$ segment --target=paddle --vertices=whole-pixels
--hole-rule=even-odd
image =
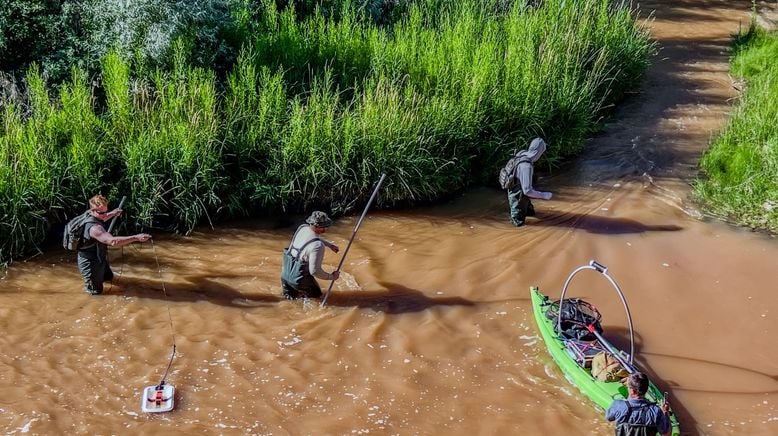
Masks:
[[[337,267],[336,271],[340,271],[347,254],[353,242],[355,236],[368,210],[377,194],[379,189],[387,174],[383,173],[378,181],[374,190],[366,205],[362,214],[355,226],[350,239]],[[325,295],[321,302],[320,306],[324,307],[333,287],[334,279],[329,285]]]
[[[113,217],[110,224],[108,229],[107,230],[107,231],[110,235],[110,233],[113,227],[117,220],[117,217]],[[122,209],[122,207],[126,199],[126,196],[123,196],[117,208],[118,209]]]

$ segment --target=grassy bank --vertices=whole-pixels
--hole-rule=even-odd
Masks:
[[[701,166],[705,176],[696,183],[696,192],[712,213],[746,226],[778,232],[778,104],[778,33],[768,33],[760,28],[752,27],[744,34],[738,36],[732,61],[732,73],[744,79],[745,87],[728,126],[714,142],[701,161]]]
[[[404,206],[433,201],[455,194],[473,183],[494,184],[497,171],[511,152],[537,134],[548,138],[550,163],[579,151],[606,108],[637,86],[653,47],[624,2],[604,0],[584,2],[549,0],[539,6],[496,0],[449,2],[418,0],[390,25],[379,25],[348,8],[328,19],[319,12],[300,19],[292,9],[279,10],[272,0],[243,18],[252,37],[224,79],[210,70],[192,66],[187,60],[187,44],[180,44],[168,70],[153,69],[113,53],[105,57],[97,86],[76,68],[54,96],[37,67],[28,70],[26,100],[4,103],[0,116],[0,261],[5,261],[37,245],[49,229],[83,209],[87,198],[94,192],[128,196],[125,224],[134,229],[163,229],[188,232],[200,223],[238,216],[320,208],[342,214],[364,203],[381,171],[389,175],[378,206]]]

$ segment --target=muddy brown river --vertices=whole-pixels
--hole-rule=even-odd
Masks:
[[[676,0],[641,3],[643,11],[655,10],[650,31],[663,47],[654,60],[641,94],[619,109],[601,136],[591,139],[589,154],[537,182],[538,188],[556,193],[552,201],[535,203],[539,215],[520,230],[510,226],[504,192],[486,188],[473,190],[451,203],[431,208],[369,214],[358,234],[325,309],[312,302],[279,300],[280,252],[295,228],[252,221],[199,231],[188,237],[155,236],[154,242],[111,251],[118,278],[101,297],[83,294],[73,255],[57,250],[11,265],[0,282],[0,427],[8,434],[297,434],[491,435],[496,434],[613,434],[601,411],[564,379],[537,334],[527,291],[532,284],[557,297],[569,272],[591,259],[601,261],[624,290],[635,322],[637,362],[669,393],[685,434],[716,435],[778,435],[778,297],[778,242],[774,237],[742,230],[702,217],[688,198],[699,155],[726,121],[735,92],[728,75],[727,50],[731,34],[747,22],[750,2]],[[627,337],[624,310],[607,282],[595,273],[579,273],[569,292],[594,302],[603,314],[606,336],[623,346]],[[160,382],[175,343],[178,349],[166,380],[178,390],[174,412],[145,414],[140,408],[142,388]],[[339,219],[327,235],[344,249],[357,217]],[[332,270],[340,257],[328,251],[324,268]]]

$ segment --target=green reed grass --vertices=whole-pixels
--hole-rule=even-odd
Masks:
[[[102,60],[101,92],[95,94],[77,70],[56,101],[48,95],[40,73],[32,69],[28,78],[29,108],[6,106],[0,113],[3,122],[0,176],[0,219],[4,240],[0,259],[8,259],[41,239],[45,219],[56,221],[79,210],[92,192],[129,195],[130,225],[137,228],[163,227],[186,232],[210,218],[320,208],[343,213],[365,203],[382,171],[390,175],[378,201],[379,206],[410,205],[443,199],[474,183],[495,184],[496,171],[513,151],[538,134],[549,140],[548,163],[578,152],[607,107],[636,87],[654,46],[624,2],[547,0],[536,6],[501,0],[415,1],[389,26],[379,26],[347,4],[328,18],[319,11],[301,20],[291,8],[278,11],[273,0],[265,0],[252,28],[254,35],[222,85],[211,72],[186,65],[186,50],[179,42],[171,71],[151,70],[110,53]],[[22,179],[8,176],[21,168]]]
[[[237,216],[249,213],[259,208],[273,207],[281,202],[281,173],[273,163],[280,162],[280,139],[288,119],[286,85],[280,72],[273,74],[266,68],[257,69],[251,60],[253,54],[245,51],[239,58],[235,67],[227,79],[228,86],[224,106],[224,139],[229,148],[224,157],[225,167],[230,178],[229,185],[233,187],[233,193],[226,198],[230,216]]]
[[[143,89],[138,95],[132,116],[136,125],[125,142],[119,145],[125,167],[124,181],[135,205],[138,223],[145,228],[161,226],[174,228],[185,232],[190,230],[212,211],[216,211],[222,205],[218,194],[224,180],[219,123],[217,116],[217,99],[213,72],[186,66],[183,61],[183,55],[179,53],[176,58],[174,71],[170,74],[156,71],[151,82],[137,85]]]
[[[778,232],[778,107],[775,103],[778,98],[778,35],[753,26],[740,37],[732,63],[732,71],[745,79],[746,88],[733,114],[729,124],[712,145],[701,161],[704,176],[695,184],[696,192],[712,213],[720,215],[737,223]]]

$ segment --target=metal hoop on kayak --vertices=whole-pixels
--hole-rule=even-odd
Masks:
[[[561,331],[562,313],[562,307],[568,287],[574,276],[581,271],[586,270],[593,270],[602,274],[612,285],[618,294],[625,309],[627,316],[629,330],[630,342],[629,365],[633,366],[634,344],[634,339],[633,326],[631,314],[622,291],[618,285],[607,272],[607,267],[599,263],[594,260],[590,260],[588,265],[581,266],[574,270],[567,279],[564,285],[560,299],[560,309],[557,321],[557,331]]]

